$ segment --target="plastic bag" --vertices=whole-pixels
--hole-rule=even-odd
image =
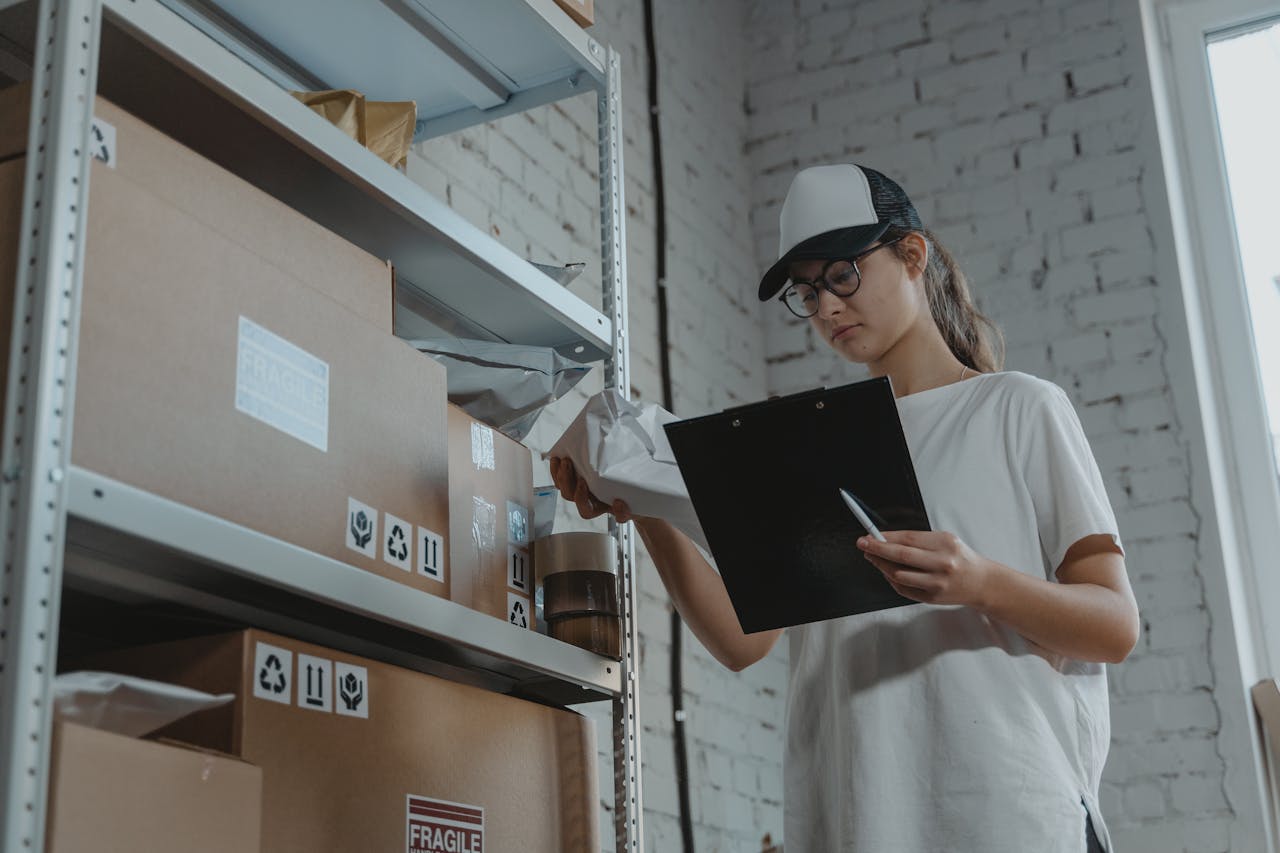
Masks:
[[[410,345],[444,364],[448,373],[448,398],[474,418],[495,428],[516,441],[522,441],[528,434],[543,408],[566,394],[591,370],[591,366],[565,357],[550,348],[461,339],[409,340]]]
[[[54,680],[54,712],[59,718],[91,727],[133,737],[140,737],[196,712],[226,704],[234,700],[234,694],[213,695],[184,687],[115,673],[81,671],[57,675]]]
[[[634,514],[665,519],[686,534],[705,551],[709,549],[662,425],[677,420],[675,415],[652,403],[631,403],[613,390],[606,390],[589,399],[583,410],[545,457],[569,458],[594,495],[607,503],[620,499],[626,502]]]

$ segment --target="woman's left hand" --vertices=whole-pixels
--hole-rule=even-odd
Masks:
[[[941,531],[898,530],[882,532],[887,542],[881,543],[869,535],[859,538],[856,543],[867,559],[881,571],[894,589],[901,595],[915,601],[934,604],[961,605],[981,608],[985,599],[985,590],[996,565],[976,552],[954,534]]]

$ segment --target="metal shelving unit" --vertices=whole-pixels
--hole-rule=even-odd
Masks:
[[[489,338],[549,346],[582,360],[604,360],[607,386],[629,391],[619,57],[578,28],[551,0],[364,0],[323,5],[245,0],[0,0],[0,73],[29,66],[33,96],[3,440],[0,533],[6,556],[0,585],[0,847],[9,851],[42,849],[49,756],[51,678],[55,667],[63,591],[119,602],[166,602],[555,705],[612,700],[617,850],[639,850],[642,842],[633,534],[630,525],[611,527],[618,543],[623,603],[623,659],[620,663],[577,649],[71,465],[70,453],[88,179],[88,135],[94,93],[100,93],[368,251],[393,260],[398,272],[397,327],[435,326]],[[355,88],[378,100],[414,99],[419,105],[418,138],[437,135],[587,91],[597,92],[601,206],[602,310],[598,311],[455,214],[451,209],[293,100],[288,88]],[[310,13],[308,27],[296,27],[304,9]]]

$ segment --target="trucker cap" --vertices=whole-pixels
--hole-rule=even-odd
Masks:
[[[768,300],[786,285],[789,264],[796,260],[833,259],[854,255],[880,238],[890,226],[923,232],[924,227],[913,204],[899,185],[878,171],[854,164],[835,164],[812,167],[800,171],[792,181],[780,214],[779,258],[762,277],[759,289],[760,301]]]

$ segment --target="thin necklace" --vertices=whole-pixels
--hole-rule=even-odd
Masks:
[[[963,366],[961,375],[960,376],[958,381],[959,381],[963,380],[968,369],[967,366]]]

